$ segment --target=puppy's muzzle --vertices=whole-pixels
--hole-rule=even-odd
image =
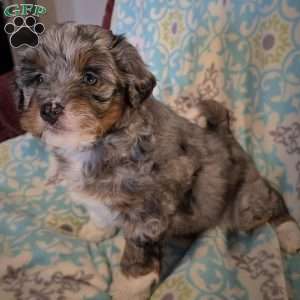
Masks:
[[[40,115],[43,120],[52,125],[54,125],[57,121],[59,117],[62,113],[64,109],[65,108],[61,105],[56,103],[46,102],[48,103],[43,104],[40,109]]]

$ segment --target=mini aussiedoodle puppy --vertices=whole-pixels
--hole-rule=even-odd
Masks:
[[[227,110],[215,101],[203,102],[202,109],[207,122],[203,129],[180,117],[167,107],[153,98],[152,91],[156,83],[154,76],[148,71],[137,51],[123,36],[118,36],[97,26],[68,23],[52,27],[41,38],[37,48],[27,48],[20,53],[17,80],[22,128],[40,138],[52,149],[58,163],[58,175],[65,179],[69,190],[76,194],[80,201],[93,208],[93,217],[98,218],[99,232],[105,237],[109,226],[119,226],[124,233],[126,242],[121,264],[119,279],[114,281],[110,291],[115,299],[148,299],[151,286],[160,277],[161,245],[163,240],[172,236],[182,236],[196,234],[217,225],[230,230],[250,230],[268,221],[274,222],[283,250],[294,252],[300,249],[300,238],[299,229],[288,213],[281,196],[260,176],[251,159],[242,149],[229,130]]]

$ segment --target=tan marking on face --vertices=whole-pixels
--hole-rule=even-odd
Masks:
[[[84,137],[90,135],[95,135],[98,131],[97,129],[99,125],[96,111],[93,108],[87,101],[79,98],[80,99],[72,99],[66,106],[64,112],[63,118],[61,121],[64,128],[69,131],[76,133],[81,137]]]
[[[54,132],[48,131],[43,134],[43,138],[46,143],[52,146],[61,147],[67,147],[76,148],[82,146],[86,146],[96,141],[96,139],[100,137],[113,127],[116,122],[121,118],[123,111],[123,105],[119,102],[108,103],[107,105],[94,105],[82,99],[72,99],[65,108],[63,114],[58,121],[59,126],[63,129]]]
[[[45,126],[43,121],[40,116],[40,110],[38,106],[36,101],[31,101],[26,111],[22,113],[21,117],[20,122],[22,129],[29,132],[33,135],[39,137],[42,133],[43,130]]]
[[[101,125],[102,129],[102,135],[105,133],[115,125],[120,119],[123,113],[123,111],[124,109],[122,104],[118,103],[112,103],[108,110],[106,112],[103,117],[100,118]]]

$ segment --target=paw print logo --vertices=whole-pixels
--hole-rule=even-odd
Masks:
[[[22,16],[18,16],[13,19],[12,23],[7,23],[4,28],[5,32],[10,35],[10,43],[12,47],[17,48],[23,45],[28,45],[26,46],[34,47],[38,45],[39,39],[39,35],[43,33],[45,29],[43,23],[36,23],[34,16],[28,16],[24,19]]]

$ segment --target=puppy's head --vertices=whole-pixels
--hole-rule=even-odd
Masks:
[[[19,55],[17,73],[17,85],[19,89],[19,101],[18,106],[21,111],[21,124],[23,129],[41,138],[50,146],[74,148],[92,144],[118,123],[126,109],[138,107],[141,102],[150,96],[155,85],[155,78],[147,69],[136,49],[121,36],[116,36],[98,26],[90,25],[79,25],[72,23],[65,23],[51,28],[41,37],[39,45],[35,48],[28,48]]]

